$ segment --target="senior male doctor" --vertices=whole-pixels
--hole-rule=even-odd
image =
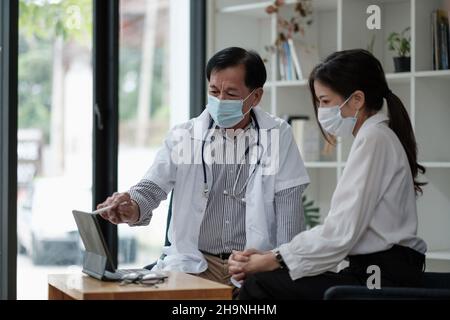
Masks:
[[[206,70],[209,86],[208,105],[200,116],[173,128],[169,133],[153,164],[140,182],[124,193],[115,193],[97,208],[113,206],[101,216],[114,224],[126,223],[133,226],[149,225],[153,210],[173,191],[172,215],[169,231],[170,246],[163,249],[166,258],[157,260],[156,269],[173,270],[196,274],[210,280],[230,285],[230,277],[228,273],[228,258],[233,251],[254,248],[261,250],[269,250],[289,241],[304,229],[304,216],[301,200],[303,191],[310,182],[290,127],[285,121],[267,113],[258,106],[263,96],[263,87],[267,78],[265,66],[260,56],[255,52],[232,46],[219,52],[208,61]],[[180,152],[180,146],[190,146]]]

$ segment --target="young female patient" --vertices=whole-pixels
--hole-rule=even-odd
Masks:
[[[347,137],[351,135],[355,137],[345,168],[333,194],[329,212],[323,224],[295,236],[292,241],[268,252],[260,252],[250,249],[243,252],[234,252],[229,259],[229,271],[235,280],[242,282],[239,299],[321,299],[328,288],[338,285],[365,285],[373,271],[368,273],[368,266],[377,266],[380,272],[381,286],[398,286],[421,287],[426,248],[425,242],[417,236],[417,224],[416,196],[422,192],[423,183],[417,181],[418,172],[425,173],[425,168],[417,163],[417,151],[415,137],[407,111],[401,101],[389,88],[380,62],[370,53],[364,50],[349,50],[333,53],[312,71],[309,81],[315,112],[321,129],[328,140],[329,135]],[[331,271],[347,257],[349,261],[349,267],[337,273]],[[387,104],[387,116],[383,111],[384,100]]]

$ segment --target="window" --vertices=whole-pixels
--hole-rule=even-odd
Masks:
[[[188,120],[190,116],[190,103],[192,96],[192,78],[189,74],[203,75],[204,65],[192,70],[190,45],[191,47],[190,34],[195,31],[190,27],[191,11],[196,11],[200,1],[159,0],[152,1],[140,0],[120,0],[120,49],[119,94],[119,142],[118,191],[126,191],[140,180],[153,162],[155,156],[170,128],[174,125]],[[166,220],[169,200],[165,200],[155,211],[149,227],[131,228],[127,226],[119,226],[119,264],[126,265],[144,266],[153,262],[160,256],[165,237]],[[204,77],[199,75],[198,80],[204,86]],[[196,51],[203,51],[201,46],[197,46]],[[200,32],[197,37],[203,37]],[[204,14],[203,10],[199,15]]]
[[[169,85],[170,73],[170,0],[164,0],[148,1],[144,0],[120,0],[120,49],[119,82],[119,148],[118,171],[118,191],[124,191],[139,181],[152,163],[157,151],[170,127],[170,111],[169,102],[171,89]],[[155,210],[150,227],[146,228],[130,228],[125,225],[119,226],[119,264],[126,265],[130,264],[143,266],[152,262],[161,254],[165,231],[165,221],[169,204],[165,201]]]
[[[15,297],[16,279],[18,299],[47,299],[47,275],[51,273],[81,272],[82,246],[71,212],[75,209],[90,211],[100,199],[114,190],[124,191],[140,180],[152,162],[156,151],[171,126],[189,119],[190,85],[190,1],[168,0],[149,1],[141,0],[116,0],[109,2],[89,0],[13,0],[0,2],[0,45],[6,50],[5,40],[18,39],[18,54],[13,47],[8,49],[8,60],[2,51],[0,96],[2,103],[0,129],[2,133],[0,148],[2,152],[8,154],[7,163],[0,157],[0,168],[2,172],[1,189],[0,252],[1,297]],[[162,204],[149,228],[133,229],[121,225],[118,244],[119,263],[140,267],[151,262],[159,256],[164,239],[167,204]],[[113,254],[117,251],[115,227],[104,223],[105,236]],[[119,133],[119,187],[116,186],[116,137]],[[104,63],[104,57],[115,53],[120,48],[120,64],[113,58]],[[118,2],[120,6],[120,37],[116,34]],[[93,100],[101,102],[96,110],[93,106]],[[7,96],[2,91],[12,88]],[[12,71],[9,77],[5,65]],[[17,279],[11,276],[17,269]],[[18,102],[15,98],[14,89],[18,94]],[[120,71],[116,82],[116,69]],[[117,111],[116,93],[119,99]],[[14,32],[18,26],[18,37]],[[118,85],[119,90],[111,90]]]
[[[37,1],[33,0],[20,0],[19,14],[18,123],[18,148],[17,230],[19,249],[17,268],[17,299],[47,299],[47,274],[81,271],[82,248],[76,226],[71,211],[77,209],[90,211],[92,204],[92,87],[92,0]]]

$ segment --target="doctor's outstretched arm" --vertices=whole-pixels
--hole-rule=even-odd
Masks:
[[[113,207],[100,215],[114,224],[127,223],[131,226],[141,226],[149,224],[152,216],[153,210],[157,208],[163,200],[167,199],[168,193],[172,190],[175,183],[176,169],[176,165],[171,157],[171,152],[173,144],[172,133],[174,128],[165,140],[163,145],[158,152],[152,165],[141,181],[132,187],[128,192],[120,193],[115,193],[104,202],[96,207],[99,209],[109,206]]]

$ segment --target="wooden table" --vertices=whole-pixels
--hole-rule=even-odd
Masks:
[[[100,281],[84,274],[49,275],[48,280],[48,296],[49,300],[110,300],[119,299],[121,300],[168,299],[172,300],[183,299],[189,300],[194,299],[201,299],[228,300],[232,298],[232,287],[221,284],[188,274],[176,272],[169,272],[169,278],[162,284],[160,284],[156,287],[143,286],[138,284],[129,284],[121,286],[118,282],[110,282]]]

